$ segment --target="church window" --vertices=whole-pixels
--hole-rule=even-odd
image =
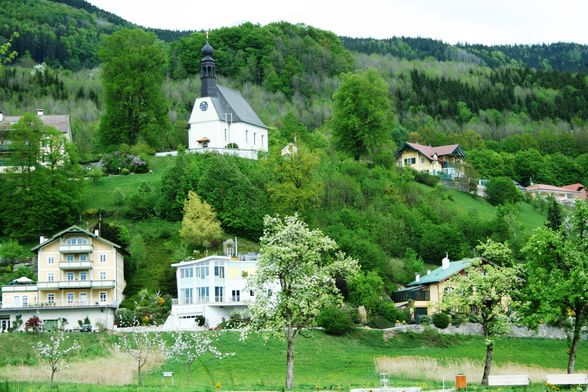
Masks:
[[[254,131],[253,136],[253,144],[256,145],[256,134]]]
[[[264,135],[261,135],[261,147],[264,147]]]
[[[246,129],[245,134],[246,143],[248,143],[248,129],[247,131]]]
[[[225,127],[224,132],[224,140],[227,141],[227,130]]]

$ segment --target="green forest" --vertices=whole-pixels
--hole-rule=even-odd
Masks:
[[[343,37],[309,26],[280,22],[262,26],[248,23],[209,31],[209,41],[214,48],[219,83],[240,91],[269,128],[270,151],[256,161],[216,155],[179,154],[177,158],[155,158],[153,152],[182,150],[187,144],[187,120],[200,90],[199,63],[205,36],[202,32],[177,32],[143,29],[79,0],[25,0],[19,3],[0,0],[0,36],[18,56],[0,68],[0,111],[6,115],[22,115],[42,107],[47,114],[70,114],[73,137],[65,167],[38,167],[26,177],[21,174],[0,175],[0,252],[3,284],[17,276],[9,262],[31,256],[25,249],[41,235],[49,236],[74,223],[88,228],[100,223],[105,236],[129,249],[126,294],[135,299],[142,288],[175,296],[175,276],[169,265],[194,253],[220,249],[218,241],[195,247],[186,246],[178,233],[189,191],[195,192],[215,210],[225,236],[243,238],[243,250],[255,250],[265,214],[298,214],[307,222],[335,239],[342,249],[360,261],[362,269],[379,275],[388,294],[426,268],[425,263],[438,264],[447,252],[452,260],[474,256],[475,247],[488,238],[509,244],[517,258],[533,229],[544,224],[549,206],[544,202],[515,196],[512,204],[498,200],[493,204],[474,195],[441,186],[438,178],[396,168],[395,151],[407,141],[429,145],[460,144],[467,154],[468,181],[458,187],[470,191],[478,179],[510,178],[525,186],[532,182],[562,185],[588,181],[588,47],[574,44],[487,47],[479,45],[453,46],[424,38],[358,39]],[[148,76],[132,116],[117,112],[120,91],[139,82],[132,66],[121,72],[120,64],[140,64]],[[369,124],[368,135],[354,134],[355,146],[349,146],[350,119],[355,115],[361,124]],[[48,131],[34,121],[20,125],[23,138]],[[279,151],[288,143],[295,141],[299,147],[297,157],[285,160]],[[38,158],[23,154],[22,159],[34,167]],[[14,197],[21,190],[27,189],[26,197]],[[91,168],[100,160],[103,169]]]

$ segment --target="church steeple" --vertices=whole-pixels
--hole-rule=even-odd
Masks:
[[[217,97],[216,79],[215,62],[213,56],[214,50],[212,46],[208,43],[208,31],[206,34],[206,44],[202,47],[201,52],[202,57],[201,62],[201,97]]]

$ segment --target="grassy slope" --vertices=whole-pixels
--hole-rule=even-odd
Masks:
[[[439,347],[418,338],[403,335],[388,342],[383,341],[380,331],[360,331],[349,337],[333,337],[317,331],[309,333],[309,338],[299,337],[296,346],[295,381],[298,389],[310,390],[319,385],[323,388],[357,386],[376,386],[378,377],[374,369],[374,358],[380,356],[423,356],[441,359],[471,359],[482,362],[485,348],[483,339],[476,337],[456,337],[452,339],[454,344],[447,347]],[[219,360],[207,358],[194,365],[191,380],[192,390],[211,390],[214,383],[220,383],[225,390],[274,390],[282,386],[285,372],[285,342],[271,339],[266,343],[259,336],[243,342],[239,340],[239,334],[235,332],[222,333],[218,346],[222,352],[235,352],[234,356]],[[566,342],[540,339],[498,339],[494,359],[496,364],[511,362],[522,364],[564,369],[566,364]],[[0,347],[11,347],[10,351],[0,350],[0,365],[19,363],[17,358],[35,358],[29,343],[40,338],[22,334],[0,334]],[[105,348],[114,340],[110,336],[98,334],[74,334],[75,338],[83,340],[84,358],[106,354]],[[185,371],[182,363],[171,361],[145,377],[145,385],[157,386],[161,381],[161,370],[175,371],[177,385],[185,385]],[[588,369],[588,356],[582,354],[588,351],[588,342],[582,341],[576,369]],[[416,385],[424,380],[400,380],[392,375],[393,384]],[[33,359],[27,363],[35,363]]]

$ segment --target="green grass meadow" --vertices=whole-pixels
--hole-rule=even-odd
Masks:
[[[320,331],[311,331],[296,340],[295,379],[296,390],[339,390],[346,391],[351,387],[378,387],[378,375],[374,366],[374,358],[382,356],[408,356],[427,357],[442,360],[471,359],[479,362],[481,368],[485,350],[484,340],[478,337],[400,334],[388,341],[383,340],[381,331],[360,330],[348,336],[342,337],[329,336]],[[218,348],[223,352],[231,352],[235,354],[221,360],[206,357],[192,366],[190,385],[186,385],[185,364],[171,360],[143,376],[143,387],[129,386],[100,386],[84,384],[60,383],[59,372],[56,377],[58,391],[120,391],[131,390],[152,391],[161,387],[161,371],[175,371],[175,388],[166,386],[165,390],[191,391],[214,391],[217,384],[224,390],[242,390],[277,391],[284,385],[285,371],[285,342],[277,339],[266,341],[258,335],[241,342],[239,332],[224,332],[220,337]],[[513,363],[565,370],[567,362],[566,342],[558,340],[505,338],[497,340],[493,364]],[[2,334],[0,338],[0,372],[5,365],[39,365],[31,346],[33,342],[47,337],[22,334]],[[81,339],[83,348],[74,361],[80,361],[108,355],[117,337],[109,334],[74,334],[75,339]],[[420,386],[424,389],[441,389],[441,382],[413,379],[391,375],[391,384],[395,386]],[[10,390],[49,390],[48,384],[19,383],[14,380],[7,384]],[[577,360],[577,369],[588,369],[588,342],[584,341],[580,345]],[[540,391],[540,387],[536,385],[528,389]],[[479,380],[469,380],[473,386]]]

